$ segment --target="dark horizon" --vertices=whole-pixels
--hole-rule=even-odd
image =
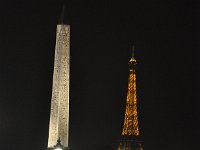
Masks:
[[[88,0],[82,1],[70,0],[68,6],[71,30],[71,43],[70,106],[70,128],[69,143],[72,150],[90,150],[109,149],[113,143],[117,143],[121,136],[125,107],[129,69],[128,62],[131,56],[133,42],[135,46],[135,57],[138,63],[136,64],[139,123],[146,150],[158,149],[166,150],[173,149],[198,149],[199,125],[199,100],[198,77],[199,71],[197,50],[199,46],[196,39],[198,30],[196,25],[198,20],[197,11],[198,2],[186,1],[179,2],[173,1],[128,1],[124,2],[110,1],[94,1]],[[58,22],[62,6],[62,0],[27,1],[23,0],[17,1],[3,1],[0,10],[1,27],[0,46],[1,53],[0,58],[0,92],[0,150],[42,150],[47,147],[52,83],[56,32],[56,26]]]

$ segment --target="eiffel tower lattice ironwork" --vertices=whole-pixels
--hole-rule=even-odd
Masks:
[[[140,134],[138,122],[137,103],[136,83],[136,75],[135,66],[137,63],[137,62],[134,56],[134,45],[132,50],[133,50],[131,59],[129,60],[129,64],[130,68],[129,69],[130,73],[129,74],[128,87],[126,103],[126,108],[125,112],[124,123],[122,132],[122,136],[123,140],[120,143],[118,147],[118,150],[143,150],[142,145],[138,140],[138,137]]]
[[[124,123],[122,134],[123,135],[131,135],[138,136],[139,134],[138,120],[137,107],[137,102],[136,85],[136,75],[134,67],[136,63],[136,59],[133,57],[132,57],[129,62],[130,68],[130,72],[128,84],[128,89],[126,103],[126,110],[125,114]]]

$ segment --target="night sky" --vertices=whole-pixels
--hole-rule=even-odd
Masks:
[[[70,147],[74,150],[97,150],[108,149],[119,140],[122,129],[129,71],[128,62],[131,56],[131,46],[135,43],[135,56],[138,62],[136,69],[137,73],[137,83],[138,103],[139,123],[146,150],[182,150],[199,149],[200,117],[200,99],[198,82],[200,70],[198,64],[199,56],[196,52],[200,49],[197,38],[197,27],[200,2],[194,1],[155,0],[143,1],[134,1],[98,0],[70,0],[68,6],[69,15],[71,28],[71,54],[70,132]],[[0,150],[43,150],[47,147],[53,70],[56,28],[61,9],[61,0],[1,0],[0,9],[0,123]]]

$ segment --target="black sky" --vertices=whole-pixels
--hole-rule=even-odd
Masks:
[[[71,25],[71,87],[70,110],[70,145],[73,150],[92,150],[107,149],[119,139],[122,128],[128,77],[128,61],[131,55],[131,48],[134,40],[136,50],[135,54],[138,62],[137,69],[137,87],[140,118],[139,122],[145,145],[145,149],[149,150],[162,149],[187,150],[193,148],[198,149],[199,127],[199,89],[198,85],[199,79],[198,53],[199,45],[196,39],[199,28],[197,28],[199,9],[199,3],[195,1],[161,1],[157,0],[145,1],[125,1],[103,0],[99,1],[91,0],[70,0],[68,9]],[[45,149],[47,145],[53,68],[56,27],[59,18],[61,7],[61,0],[28,0],[8,1],[2,0],[0,6],[0,123],[0,150],[40,150]]]

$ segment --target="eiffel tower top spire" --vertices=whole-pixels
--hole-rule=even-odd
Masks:
[[[132,58],[134,58],[134,49],[135,49],[133,44],[132,49]]]
[[[133,44],[132,49],[132,56],[130,60],[129,61],[130,66],[135,67],[133,66],[137,64],[136,58],[135,60],[134,54],[135,48]]]

